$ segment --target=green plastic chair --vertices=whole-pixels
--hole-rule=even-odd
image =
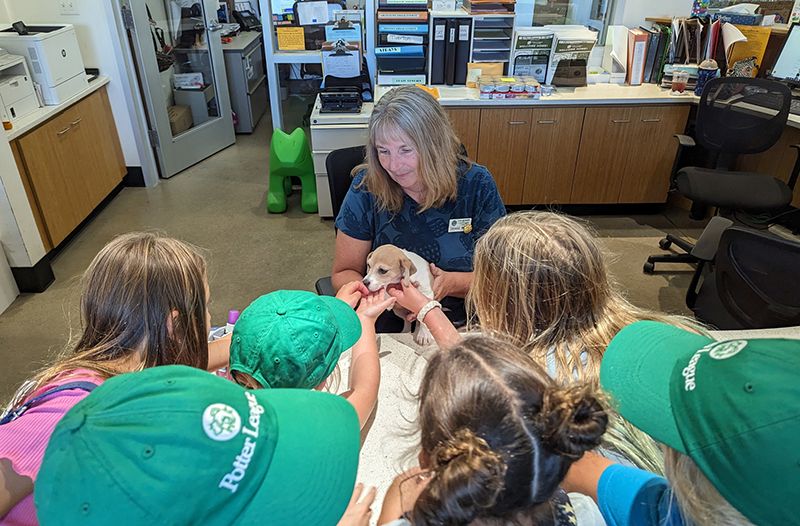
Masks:
[[[318,209],[316,183],[311,149],[307,137],[302,128],[297,128],[289,134],[277,128],[273,133],[270,146],[269,185],[267,196],[267,208],[269,213],[281,213],[287,210],[287,196],[291,189],[291,177],[299,177],[301,184],[301,209],[307,213],[316,213]]]

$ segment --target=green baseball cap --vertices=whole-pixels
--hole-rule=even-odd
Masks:
[[[312,389],[324,381],[334,370],[341,354],[355,344],[361,336],[361,324],[355,311],[346,303],[334,297],[322,296],[306,291],[280,290],[262,296],[253,301],[242,313],[235,324],[230,349],[230,370],[248,373],[265,388],[295,388]]]
[[[796,513],[792,506],[775,505],[795,501],[800,471],[800,340],[776,339],[742,339],[719,341],[666,324],[641,320],[622,329],[610,343],[601,363],[600,379],[602,387],[611,394],[621,415],[655,439],[690,457],[725,499],[755,524],[789,524],[796,520]]]
[[[207,372],[184,366],[159,366],[111,378],[73,407],[60,421],[52,434],[35,486],[34,500],[41,525],[122,523],[127,525],[246,524],[294,525],[301,524],[336,525],[349,502],[354,487],[359,455],[359,423],[353,407],[342,397],[311,390],[287,389],[249,390]]]

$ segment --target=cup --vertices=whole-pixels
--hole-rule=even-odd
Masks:
[[[687,86],[689,76],[688,72],[684,71],[674,71],[672,78],[672,84],[671,91],[677,93],[683,93]]]

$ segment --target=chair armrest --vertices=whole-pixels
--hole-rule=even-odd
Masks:
[[[719,216],[714,216],[709,222],[701,234],[694,247],[691,251],[691,255],[703,261],[712,261],[715,257],[720,240],[723,233],[726,229],[733,225],[733,221]]]
[[[332,284],[331,276],[319,278],[315,283],[315,288],[318,295],[327,296],[336,296],[336,291]]]
[[[687,135],[681,134],[675,134],[674,137],[678,140],[680,148],[693,147],[696,145],[695,140],[691,137]]]
[[[800,144],[793,144],[789,146],[797,151],[797,155],[796,160],[789,179],[787,184],[793,191],[796,184],[798,177],[800,174]]]

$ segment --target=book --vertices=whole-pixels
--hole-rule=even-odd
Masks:
[[[640,29],[630,29],[628,32],[628,58],[626,82],[630,85],[639,85],[643,83],[648,41],[648,33]]]

